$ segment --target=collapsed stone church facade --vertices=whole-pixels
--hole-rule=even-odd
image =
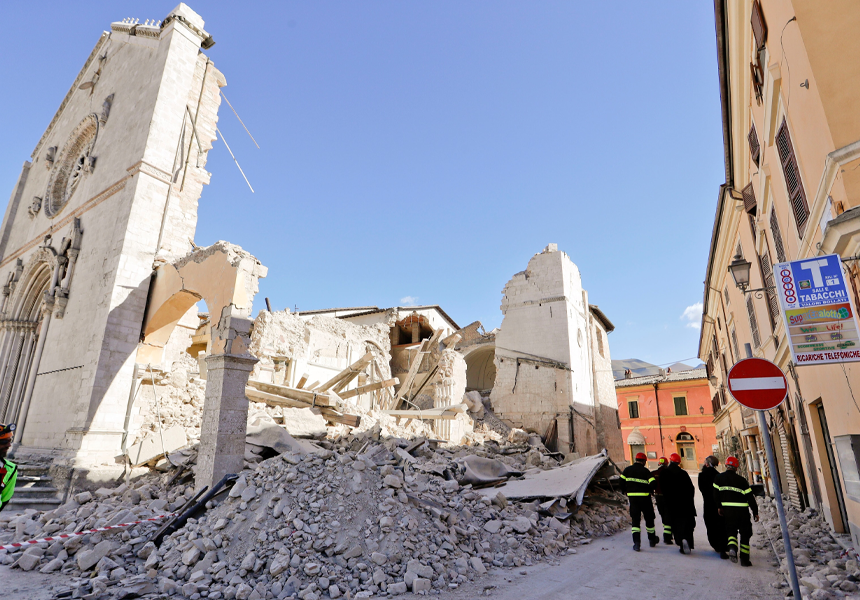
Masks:
[[[244,388],[250,374],[278,369],[277,361],[258,365],[251,346],[251,311],[258,280],[267,270],[246,251],[223,241],[203,249],[194,245],[198,203],[204,184],[210,183],[205,160],[216,136],[220,91],[227,81],[203,51],[214,43],[199,15],[182,3],[161,22],[119,21],[101,36],[21,172],[0,228],[0,422],[17,422],[13,450],[18,457],[48,455],[57,463],[85,467],[116,465],[140,425],[141,400],[135,390],[144,370],[170,370],[179,337],[189,338],[187,322],[201,300],[208,309],[205,349],[205,405],[202,416],[198,484],[208,484],[242,468],[248,403]],[[615,405],[606,335],[612,327],[582,291],[577,269],[565,254],[549,248],[508,284],[502,310],[507,314],[499,335],[479,335],[466,326],[459,337],[473,389],[492,389],[492,403],[511,425],[542,432],[555,421],[560,450],[592,453],[621,441],[607,407]],[[379,351],[385,356],[398,341],[393,338]],[[526,340],[537,333],[542,341]]]
[[[155,269],[191,252],[197,219],[197,204],[203,185],[210,182],[205,160],[213,142],[224,77],[201,50],[212,43],[201,18],[182,3],[161,22],[117,21],[101,36],[20,174],[0,228],[0,276],[3,280],[0,349],[0,421],[19,423],[14,442],[19,449],[50,449],[67,458],[92,464],[110,460],[120,449],[127,418],[131,383],[147,308],[158,309],[148,300]],[[249,287],[264,273],[252,258],[242,257],[249,262]],[[238,311],[250,316],[250,300]],[[230,305],[229,301],[209,308],[214,312]],[[194,302],[206,298],[194,290]]]

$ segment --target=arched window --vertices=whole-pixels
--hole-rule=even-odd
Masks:
[[[693,441],[694,437],[689,433],[685,432],[680,432],[676,438],[676,441]]]

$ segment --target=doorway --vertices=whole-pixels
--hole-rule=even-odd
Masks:
[[[676,440],[679,454],[681,458],[681,467],[686,470],[690,470],[694,471],[698,470],[698,466],[695,448],[695,441],[692,435],[683,431],[677,436]]]
[[[836,464],[836,458],[834,448],[827,421],[822,401],[816,405],[822,436],[822,440],[825,447],[829,470],[832,478],[834,495],[838,505],[839,513],[843,525],[842,532],[848,532],[848,520],[846,508],[842,490],[841,479]]]

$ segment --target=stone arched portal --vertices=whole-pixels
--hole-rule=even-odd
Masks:
[[[494,361],[495,355],[495,347],[491,344],[484,344],[465,354],[465,358],[467,367],[467,390],[491,390],[494,386],[496,375],[496,369]]]
[[[248,351],[253,299],[258,289],[258,279],[266,275],[267,269],[254,257],[237,246],[221,241],[211,246],[198,249],[173,263],[159,266],[153,276],[143,329],[144,338],[138,349],[137,363],[160,364],[165,345],[177,324],[188,309],[202,299],[206,302],[211,322],[211,353],[206,357],[207,375],[196,481],[197,488],[211,487],[228,473],[238,473],[243,467],[248,403],[244,391],[250,372],[257,360]]]
[[[267,270],[257,259],[237,246],[224,242],[218,242],[211,246],[197,249],[176,262],[159,266],[155,271],[143,327],[144,338],[137,354],[137,362],[143,364],[161,364],[164,347],[178,322],[189,309],[202,299],[206,303],[212,324],[212,354],[247,354],[246,347],[237,345],[242,338],[230,333],[229,318],[250,318],[254,296],[258,290],[258,279],[266,275]]]

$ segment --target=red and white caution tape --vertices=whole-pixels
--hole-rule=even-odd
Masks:
[[[0,550],[9,550],[32,545],[66,539],[79,536],[122,528],[142,523],[160,520],[169,517],[175,516],[177,513],[168,513],[166,514],[138,521],[125,523],[66,534],[60,534],[55,536],[4,545],[0,545]]]

